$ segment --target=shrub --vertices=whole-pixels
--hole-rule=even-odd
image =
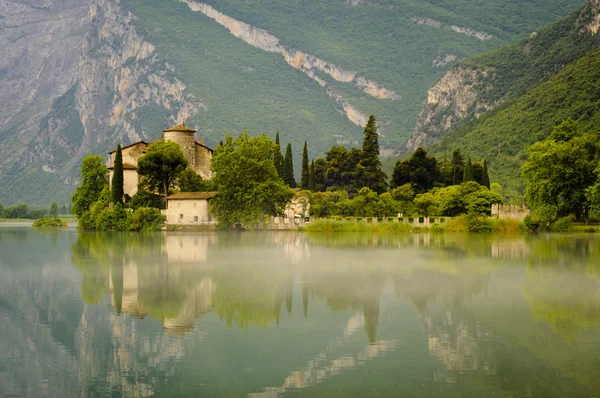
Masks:
[[[129,202],[129,206],[134,210],[142,207],[150,207],[160,209],[165,209],[165,204],[161,196],[152,193],[146,190],[138,190],[136,194],[133,196]]]
[[[95,223],[96,230],[105,231],[124,231],[128,230],[131,222],[131,214],[126,212],[123,208],[121,204],[117,202],[112,208],[104,208],[96,219],[96,225]]]
[[[159,210],[155,208],[141,207],[136,210],[133,214],[131,219],[131,223],[129,229],[135,231],[153,231],[160,230],[165,220],[165,218]]]
[[[561,218],[560,218],[552,224],[551,229],[554,232],[570,232],[573,228],[571,220],[569,217],[563,217]]]
[[[58,219],[59,218],[39,218],[41,219],[37,219],[33,224],[32,227],[45,228],[60,228],[67,227],[67,225],[66,221]]]

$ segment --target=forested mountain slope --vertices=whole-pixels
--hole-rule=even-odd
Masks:
[[[417,120],[416,128],[405,146],[410,150],[433,143],[459,123],[476,118],[506,101],[521,95],[527,90],[543,81],[582,56],[600,42],[598,31],[600,24],[600,1],[590,0],[583,8],[516,43],[499,49],[463,60],[448,70],[428,92],[428,97]]]
[[[546,80],[515,99],[507,101],[493,110],[487,112],[477,119],[470,122],[461,123],[455,128],[445,133],[439,142],[429,147],[433,152],[440,154],[457,148],[477,159],[486,158],[490,165],[490,174],[493,181],[497,181],[507,189],[522,191],[523,183],[520,177],[520,167],[527,157],[526,149],[533,143],[545,139],[551,132],[553,127],[570,117],[577,121],[580,127],[584,130],[597,133],[600,140],[600,47],[596,47]]]
[[[183,121],[199,129],[199,136],[210,145],[216,144],[222,134],[248,129],[253,133],[281,131],[282,142],[292,141],[297,168],[303,141],[308,140],[311,156],[317,156],[334,144],[354,145],[359,142],[363,124],[370,113],[378,115],[383,149],[395,149],[409,137],[428,88],[457,60],[500,47],[568,14],[580,5],[580,0],[554,1],[549,0],[488,2],[484,1],[348,0],[259,0],[255,1],[225,0],[200,2],[165,0],[0,0],[0,40],[7,56],[0,60],[0,201],[9,204],[24,201],[41,206],[54,199],[67,203],[76,182],[79,160],[88,152],[104,154],[119,142],[126,144],[135,140],[156,138],[165,127]]]

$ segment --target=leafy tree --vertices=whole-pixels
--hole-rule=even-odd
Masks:
[[[309,170],[309,184],[308,189],[311,191],[315,191],[315,179],[314,181],[315,173],[315,167],[314,160],[313,160],[310,165]]]
[[[479,183],[489,189],[491,188],[490,180],[488,172],[488,168],[487,161],[488,160],[484,159],[483,164],[482,177],[480,182]]]
[[[59,212],[60,211],[59,206],[57,202],[52,202],[51,206],[50,207],[50,216],[54,218],[58,218]]]
[[[188,168],[179,174],[178,185],[181,192],[206,192],[211,191],[212,187],[210,182],[203,180],[201,176],[197,174],[194,170]]]
[[[214,152],[211,167],[216,175],[213,180],[214,186],[218,192],[217,196],[211,200],[212,209],[220,224],[226,227],[239,223],[249,226],[265,220],[270,216],[281,214],[293,195],[291,191],[279,177],[273,161],[274,154],[277,149],[276,145],[265,135],[250,138],[246,132],[242,132],[234,141],[228,134],[225,144]]]
[[[596,170],[597,178],[597,182],[586,190],[586,197],[590,203],[590,217],[596,220],[600,220],[600,163]]]
[[[25,219],[23,218],[28,218],[29,210],[29,208],[27,204],[23,203],[22,204],[18,204],[4,209],[4,215],[6,218],[15,219],[20,218]]]
[[[327,163],[325,159],[321,158],[316,158],[318,159],[313,160],[314,167],[311,171],[312,186],[311,190],[314,192],[321,192],[325,190],[327,179],[326,180],[327,172]]]
[[[165,209],[165,203],[160,196],[143,189],[139,189],[129,202],[129,206],[134,210],[139,208],[146,207],[161,209]]]
[[[465,164],[464,157],[458,148],[453,151],[452,155],[451,164],[451,185],[459,184],[463,181],[464,171]]]
[[[417,195],[414,200],[414,203],[419,212],[420,215],[427,217],[435,213],[437,208],[438,203],[434,194],[430,192],[427,192]]]
[[[138,231],[154,231],[159,230],[162,226],[165,220],[165,218],[162,214],[159,209],[150,207],[140,207],[134,211],[129,228],[129,230]]]
[[[364,130],[364,139],[362,149],[362,158],[360,163],[363,168],[361,175],[362,179],[362,186],[368,187],[379,194],[385,192],[387,189],[387,177],[383,171],[380,159],[380,149],[378,141],[378,136],[376,123],[374,115],[370,115]]]
[[[283,169],[283,180],[289,187],[294,188],[296,187],[296,180],[295,182],[293,163],[291,143],[288,143],[284,160]]]
[[[81,173],[81,185],[76,190],[72,198],[73,206],[73,210],[79,220],[85,213],[90,211],[93,204],[100,198],[100,194],[107,185],[107,176],[108,170],[103,163],[103,157],[96,155],[88,155],[82,160]]]
[[[274,163],[278,174],[280,178],[284,179],[284,160],[283,156],[281,152],[280,140],[279,136],[279,132],[277,130],[275,143],[277,147],[277,149],[274,155]],[[221,145],[222,147],[222,143],[221,141]]]
[[[4,216],[4,207],[2,203],[0,201],[0,218]]]
[[[168,196],[169,188],[174,188],[177,184],[179,175],[187,168],[188,163],[180,146],[174,142],[161,139],[149,145],[146,154],[138,160],[138,173],[143,176],[143,183],[151,190],[159,189],[158,190]]]
[[[473,164],[472,164],[470,156],[469,156],[466,163],[463,174],[463,182],[475,181],[474,174]]]
[[[120,144],[117,147],[115,157],[113,172],[112,183],[111,187],[113,198],[113,203],[119,203],[123,204],[124,190],[124,182],[123,165],[122,152]]]
[[[522,174],[526,181],[526,198],[528,203],[534,210],[533,215],[538,217],[541,222],[552,222],[559,218],[573,214],[579,219],[587,219],[590,205],[589,196],[589,188],[594,185],[597,179],[596,170],[600,153],[600,146],[597,136],[592,134],[585,134],[572,124],[570,119],[555,127],[547,140],[535,143],[529,148],[529,156],[522,168]]]
[[[326,177],[325,188],[332,191],[339,190],[345,190],[352,195],[356,194],[363,185],[361,182],[361,176],[363,176],[363,167],[360,163],[362,158],[362,151],[356,148],[354,148],[349,151],[344,147],[338,146],[333,146],[326,154]],[[314,166],[317,168],[318,163]]]
[[[439,178],[437,167],[437,160],[433,157],[428,156],[425,150],[418,148],[412,156],[407,160],[397,162],[392,177],[392,187],[398,187],[409,183],[412,184],[414,190],[418,193],[422,193],[432,189]]]
[[[307,142],[305,140],[304,144],[302,161],[301,182],[300,184],[303,189],[309,189],[310,183],[310,177],[309,162],[307,146]]]

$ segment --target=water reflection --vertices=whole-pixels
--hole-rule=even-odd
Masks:
[[[7,338],[0,340],[0,395],[115,396],[190,395],[273,396],[359,389],[369,386],[383,392],[435,396],[441,385],[462,395],[479,395],[491,391],[533,396],[589,396],[599,393],[600,321],[599,240],[592,237],[507,237],[452,235],[307,235],[290,233],[256,234],[116,234],[82,233],[42,234],[30,230],[0,230],[0,333]],[[372,378],[355,377],[368,371]]]

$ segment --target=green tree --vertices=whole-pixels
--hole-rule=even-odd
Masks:
[[[284,179],[284,160],[283,156],[281,152],[280,140],[279,136],[279,132],[277,130],[275,143],[277,147],[277,149],[274,155],[274,163],[278,174],[280,178]]]
[[[204,181],[201,176],[197,174],[194,170],[188,168],[180,173],[178,180],[178,185],[181,192],[204,192],[211,191],[211,186],[210,182]]]
[[[597,169],[596,168],[597,179],[596,183],[590,187],[586,191],[586,197],[590,203],[590,217],[595,220],[600,220],[600,163]]]
[[[422,193],[432,189],[439,178],[436,158],[428,156],[425,150],[418,148],[412,156],[408,160],[402,161],[398,161],[394,169],[392,177],[392,187],[395,188],[410,183],[417,193]]]
[[[58,218],[60,209],[59,210],[59,206],[57,202],[52,202],[49,213],[50,213],[50,216],[54,218]]]
[[[344,147],[338,146],[333,146],[326,154],[325,188],[332,191],[339,190],[344,190],[353,195],[357,194],[362,185],[363,167],[360,163],[362,158],[362,152],[359,148],[354,148],[349,151]],[[317,170],[319,166],[319,158],[315,164]]]
[[[436,213],[438,203],[437,199],[434,194],[430,192],[428,192],[417,195],[414,200],[414,203],[419,212],[419,215],[423,215],[423,216],[427,217],[435,213]]]
[[[217,148],[213,157],[211,167],[215,174],[213,182],[218,194],[211,202],[212,209],[222,226],[227,227],[238,223],[249,226],[265,220],[270,216],[281,214],[292,197],[293,193],[278,176],[273,160],[273,155],[277,149],[276,145],[265,135],[250,138],[246,132],[242,132],[234,141],[230,135],[226,136],[226,141],[222,147]]]
[[[73,211],[79,220],[85,213],[89,212],[93,204],[100,198],[100,194],[107,185],[107,176],[108,170],[103,163],[104,161],[102,157],[97,155],[88,155],[82,160],[81,173],[81,185],[76,190],[72,198],[73,206]]]
[[[470,156],[469,156],[465,165],[464,171],[463,174],[463,182],[474,181],[474,171]]]
[[[309,172],[309,184],[308,189],[313,192],[315,191],[315,178],[314,180],[315,174],[315,165],[314,160],[313,160],[310,165]]]
[[[485,159],[484,158],[483,165],[482,178],[480,182],[480,185],[484,186],[489,189],[491,188],[490,180],[488,170],[487,160]]]
[[[138,160],[138,173],[143,176],[143,183],[151,190],[157,189],[167,197],[170,188],[174,188],[177,184],[179,175],[187,168],[188,163],[180,146],[174,142],[161,139],[149,145],[146,154]]]
[[[465,164],[464,157],[458,148],[453,151],[452,156],[451,163],[450,161],[451,167],[451,183],[448,185],[455,185],[459,184],[463,181],[464,171]]]
[[[0,217],[1,219],[4,215],[4,207],[2,203],[0,201]]]
[[[364,130],[364,139],[362,149],[362,158],[360,163],[363,168],[361,175],[362,185],[368,187],[379,194],[380,194],[386,191],[388,186],[387,181],[387,177],[383,171],[380,159],[380,149],[378,141],[378,136],[375,115],[370,115]]]
[[[559,218],[573,214],[579,219],[588,219],[590,202],[587,193],[597,180],[596,170],[600,153],[600,144],[596,135],[592,134],[585,134],[577,128],[574,132],[572,120],[567,120],[555,128],[546,140],[535,143],[529,148],[529,156],[522,168],[522,174],[526,181],[526,201],[533,209],[533,215],[543,222],[552,222]]]
[[[289,187],[294,188],[296,187],[296,183],[294,175],[294,170],[291,143],[288,143],[284,160],[283,169],[283,180]]]
[[[310,183],[310,178],[309,161],[308,154],[307,143],[305,140],[304,144],[302,160],[301,182],[300,184],[303,189],[309,189]]]
[[[124,190],[124,179],[123,168],[122,149],[119,143],[116,150],[115,159],[113,167],[113,172],[111,189],[113,197],[113,203],[119,203],[123,204]]]
[[[327,164],[326,160],[322,158],[318,158],[313,160],[314,168],[311,172],[312,184],[313,186],[311,190],[314,192],[320,192],[324,191],[326,186]]]

